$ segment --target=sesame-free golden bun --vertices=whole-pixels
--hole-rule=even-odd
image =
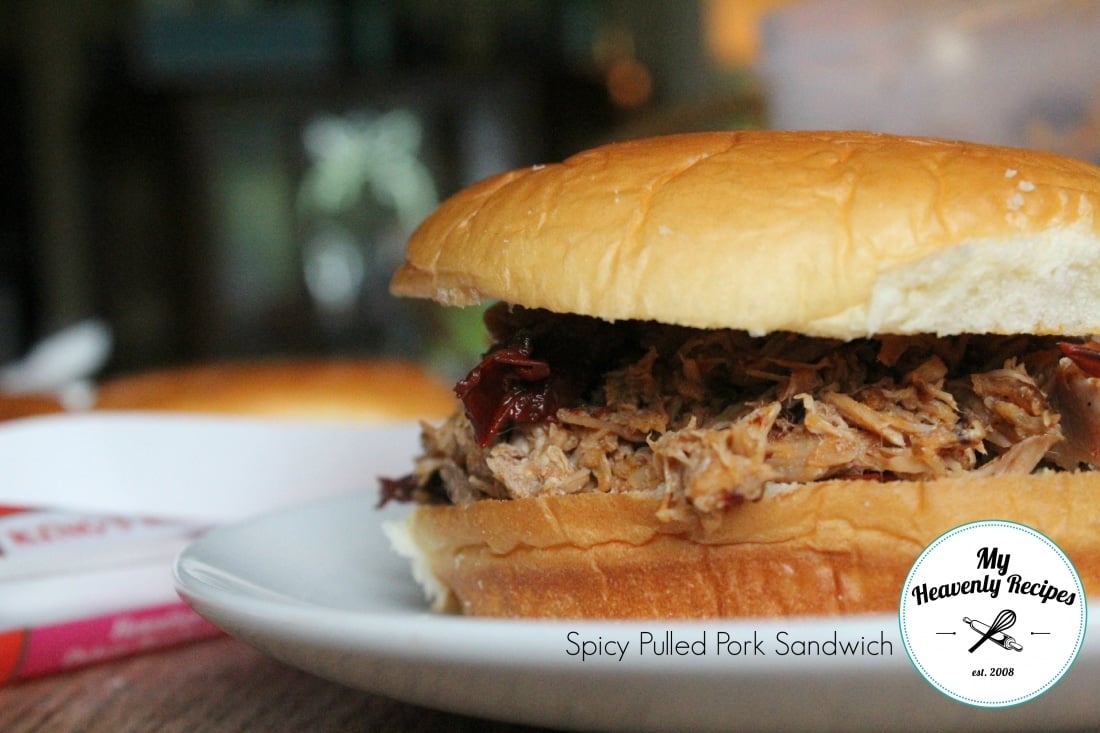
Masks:
[[[865,132],[730,131],[651,138],[612,144],[577,154],[561,163],[513,170],[476,184],[445,201],[411,236],[405,262],[392,279],[391,292],[460,306],[491,300],[613,320],[640,319],[705,328],[735,328],[761,333],[781,330],[848,339],[879,333],[1100,333],[1100,169],[1081,161],[1044,152]]]
[[[97,390],[95,410],[144,410],[252,415],[279,418],[311,418],[383,421],[442,417],[452,411],[456,402],[452,391],[434,375],[419,365],[397,360],[296,358],[202,364],[133,373],[108,379]]]
[[[1045,472],[1040,474],[893,482],[833,480],[774,490],[760,500],[731,508],[715,516],[665,521],[658,518],[659,498],[651,495],[587,493],[506,500],[484,500],[461,506],[420,506],[406,521],[387,527],[396,549],[414,560],[414,571],[439,609],[480,616],[577,618],[661,618],[762,617],[895,611],[907,571],[922,548],[945,532],[969,521],[996,518],[1040,528],[1067,553],[1089,594],[1100,591],[1100,514],[1093,510],[1100,481],[1096,473]]]

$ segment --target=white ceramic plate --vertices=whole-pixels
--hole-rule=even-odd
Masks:
[[[954,702],[932,689],[913,668],[900,641],[896,616],[872,616],[844,619],[731,621],[710,623],[500,621],[429,614],[404,562],[391,553],[379,527],[403,509],[376,511],[373,492],[328,499],[212,531],[182,552],[175,565],[176,588],[195,609],[231,634],[288,663],[356,688],[439,709],[500,720],[566,728],[617,730],[1042,730],[1096,727],[1100,722],[1100,704],[1094,688],[1100,664],[1096,635],[1090,633],[1073,669],[1046,695],[1011,709],[981,709]],[[887,641],[893,654],[844,656],[796,655],[796,642],[830,642],[834,637],[842,641]],[[580,641],[628,643],[626,653],[579,658]],[[686,653],[656,654],[670,636]],[[645,637],[655,643],[640,648]]]

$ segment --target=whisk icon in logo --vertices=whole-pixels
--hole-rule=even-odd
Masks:
[[[1080,578],[1068,557],[1052,540],[1030,527],[1006,521],[992,520],[961,525],[936,539],[916,559],[906,579],[899,603],[899,622],[903,645],[916,668],[933,687],[957,701],[984,707],[1002,707],[1024,703],[1051,688],[1073,664],[1083,643],[1087,619],[1087,606]]]
[[[969,625],[973,630],[978,632],[981,636],[968,651],[972,653],[989,639],[1006,650],[1022,651],[1023,647],[1012,637],[1003,632],[1015,625],[1017,615],[1010,608],[1000,611],[992,624],[985,624],[980,621],[964,617],[963,622]]]

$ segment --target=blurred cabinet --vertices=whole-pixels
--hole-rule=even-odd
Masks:
[[[388,292],[388,280],[401,261],[407,236],[444,196],[491,173],[541,159],[539,130],[530,112],[538,103],[522,80],[508,77],[436,75],[392,80],[381,88],[355,84],[327,93],[268,94],[261,96],[218,95],[189,100],[183,112],[191,153],[188,166],[193,185],[198,226],[192,246],[203,254],[196,258],[195,282],[197,345],[205,352],[293,350],[354,351],[437,359],[440,343],[455,340],[453,316],[430,304],[392,298]]]
[[[611,138],[713,123],[712,106],[695,102],[713,80],[701,47],[698,3],[664,4],[641,1],[531,0],[512,2],[401,0],[122,0],[72,5],[61,0],[30,3],[0,3],[0,39],[17,49],[32,108],[28,128],[35,216],[29,246],[37,272],[14,279],[38,282],[42,326],[59,327],[79,317],[100,316],[116,330],[113,370],[130,370],[174,362],[293,352],[363,352],[424,358],[449,369],[445,345],[459,343],[463,353],[482,348],[476,314],[389,298],[386,285],[411,227],[438,201],[462,186],[503,169],[555,159]],[[644,93],[625,103],[614,94],[615,68],[628,68]]]
[[[30,195],[27,171],[25,122],[21,114],[25,96],[15,62],[0,55],[0,99],[5,100],[0,106],[0,170],[5,178],[0,188],[0,364],[22,353],[33,331],[34,297],[31,270],[29,199]]]
[[[130,90],[102,97],[87,124],[89,160],[89,234],[97,265],[94,279],[100,313],[117,329],[116,369],[189,359],[225,358],[282,353],[361,353],[403,356],[435,362],[444,371],[452,366],[446,343],[466,344],[469,352],[467,325],[477,314],[450,313],[429,303],[391,298],[387,280],[402,259],[405,241],[415,226],[446,195],[491,173],[542,159],[546,152],[535,112],[540,101],[524,78],[512,75],[436,74],[386,78],[385,82],[274,86],[257,91],[218,87],[171,95]]]
[[[413,227],[447,194],[486,175],[547,157],[549,137],[540,123],[546,102],[536,64],[502,71],[484,63],[468,69],[453,63],[456,49],[435,47],[432,27],[453,45],[453,29],[441,25],[454,11],[415,16],[420,31],[411,34],[398,20],[399,6],[416,9],[416,2],[245,2],[237,11],[146,2],[121,56],[100,73],[100,90],[83,126],[93,287],[98,311],[117,331],[114,368],[125,370],[174,361],[304,352],[388,354],[424,359],[450,370],[446,343],[464,344],[473,314],[450,314],[430,304],[390,298],[387,285]]]

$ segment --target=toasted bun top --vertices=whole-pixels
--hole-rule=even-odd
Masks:
[[[423,368],[402,361],[302,359],[288,359],[189,366],[124,375],[104,382],[98,390],[95,408],[105,410],[146,410],[196,412],[303,418],[346,419],[372,421],[443,417],[454,410],[455,396],[444,384]]]
[[[759,333],[782,330],[850,339],[876,333],[1100,333],[1100,168],[1049,153],[968,143],[860,132],[729,131],[652,138],[607,145],[574,156],[559,164],[514,170],[478,183],[445,201],[411,236],[406,261],[390,283],[394,294],[430,298],[455,306],[494,300],[616,320],[645,319],[705,328],[732,327]]]

